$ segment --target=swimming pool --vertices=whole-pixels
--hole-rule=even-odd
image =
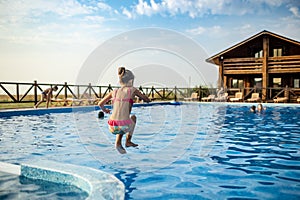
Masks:
[[[107,132],[107,117],[103,120],[97,119],[97,112],[91,109],[64,113],[43,113],[39,115],[31,114],[0,117],[0,148],[1,162],[17,163],[41,158],[100,169],[113,174],[125,184],[126,190],[125,199],[236,199],[240,198],[253,199],[300,199],[300,107],[296,105],[291,106],[267,104],[267,110],[263,113],[249,113],[250,104],[195,103],[178,105],[156,105],[144,107],[134,107],[132,112],[138,116],[138,122],[133,141],[139,144],[139,148],[128,148],[126,156],[118,154],[113,147],[114,136]]]
[[[1,187],[0,192],[0,199],[28,199],[32,200],[37,199],[78,199],[78,200],[87,198],[88,194],[76,187],[69,185],[65,185],[59,184],[52,182],[40,180],[34,180],[23,176],[19,176],[7,173],[1,172],[0,170],[0,183]]]

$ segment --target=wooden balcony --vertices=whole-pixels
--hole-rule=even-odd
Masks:
[[[224,75],[229,74],[261,74],[262,72],[263,58],[231,58],[227,59],[224,59],[223,63]],[[289,56],[273,57],[269,57],[268,62],[268,72],[271,73],[300,73],[300,55],[295,55],[297,56]]]
[[[271,73],[295,73],[300,72],[300,56],[298,55],[296,56],[288,56],[274,57],[270,57],[268,61],[268,72]]]
[[[224,74],[260,74],[262,71],[262,67],[263,59],[261,58],[232,58],[228,59],[224,59],[223,64],[224,70]]]

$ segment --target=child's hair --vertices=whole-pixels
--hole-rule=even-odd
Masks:
[[[104,113],[101,111],[99,111],[98,116],[99,119],[103,119],[104,117]]]
[[[52,88],[56,90],[58,89],[58,86],[56,85]]]
[[[251,107],[251,111],[254,112],[256,112],[256,106],[252,105]]]
[[[120,83],[126,85],[130,85],[132,86],[134,78],[134,77],[133,73],[129,70],[125,69],[125,67],[119,67],[118,72],[119,77],[120,81]]]

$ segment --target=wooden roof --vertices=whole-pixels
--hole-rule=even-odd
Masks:
[[[231,47],[230,47],[219,53],[206,59],[206,63],[207,62],[214,64],[219,65],[219,58],[225,54],[247,43],[253,40],[258,38],[259,37],[266,35],[272,36],[279,39],[289,43],[295,44],[300,46],[300,42],[299,42],[295,40],[290,39],[286,37],[273,33],[266,30],[263,30],[255,35]]]

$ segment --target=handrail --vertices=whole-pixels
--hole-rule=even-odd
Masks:
[[[223,60],[223,63],[224,73],[237,73],[240,71],[247,71],[255,73],[262,72],[263,59],[261,58],[248,57],[244,58],[227,58]],[[291,71],[296,72],[300,72],[299,68],[300,66],[300,56],[298,55],[294,55],[290,56],[284,56],[268,57],[268,69],[269,73],[284,72],[289,72]]]

